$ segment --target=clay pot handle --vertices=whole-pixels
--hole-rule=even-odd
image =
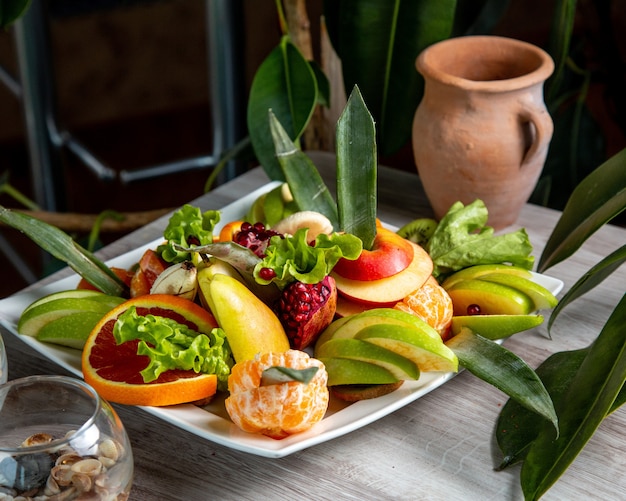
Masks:
[[[530,105],[526,105],[520,112],[520,116],[523,122],[532,124],[535,130],[535,135],[534,140],[530,147],[527,151],[520,167],[530,164],[533,162],[536,155],[543,151],[543,148],[550,142],[553,131],[553,123],[551,118],[546,109]]]

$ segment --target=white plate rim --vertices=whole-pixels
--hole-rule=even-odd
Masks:
[[[188,404],[165,407],[141,407],[147,412],[199,437],[235,450],[269,458],[280,458],[344,435],[367,425],[403,407],[429,393],[454,377],[456,373],[423,373],[418,381],[407,381],[397,390],[385,396],[349,404],[333,401],[324,419],[308,431],[293,435],[281,440],[275,440],[262,435],[243,432],[230,421],[224,409],[220,412],[219,401],[203,408]],[[79,280],[78,275],[74,274],[41,287],[17,293],[0,301],[0,324],[9,332],[30,346],[43,356],[59,365],[81,379],[80,352],[69,348],[42,343],[31,337],[20,335],[15,328],[22,310],[39,297],[53,292],[75,288]],[[261,194],[280,184],[273,181],[221,209],[221,224],[243,217],[250,204]],[[109,266],[127,266],[135,263],[146,249],[153,248],[161,242],[159,238],[108,261]],[[533,272],[533,279],[556,295],[561,291],[563,284],[562,280]]]

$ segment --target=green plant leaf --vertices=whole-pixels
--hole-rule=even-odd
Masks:
[[[594,233],[602,226],[626,208],[626,148],[609,159],[581,181],[572,193],[541,255],[538,266],[538,271],[542,272],[568,258]]]
[[[532,442],[537,436],[543,423],[536,419],[536,414],[529,410],[513,399],[509,399],[502,409],[498,418],[496,426],[496,438],[504,457],[498,469],[501,470],[523,460]],[[535,371],[544,384],[556,406],[559,400],[568,387],[571,380],[575,375],[588,352],[588,348],[578,350],[555,353],[543,362]]]
[[[300,210],[309,210],[321,213],[327,217],[335,229],[339,228],[337,205],[311,159],[294,144],[274,113],[270,109],[269,118],[271,133],[275,147],[275,154],[283,173],[283,178],[287,181],[293,198]]]
[[[376,233],[377,191],[377,161],[375,124],[363,100],[359,88],[355,86],[337,123],[336,141],[337,159],[337,202],[340,230],[357,236],[363,243],[363,248],[371,250]]]
[[[553,425],[552,434],[553,438],[558,427],[558,419],[550,396],[537,374],[519,357],[499,344],[474,333],[470,328],[463,328],[459,333],[445,343],[457,355],[460,364],[476,376],[502,391],[525,407],[548,420]]]
[[[324,1],[324,14],[331,41],[341,61],[346,95],[357,84],[378,127],[378,147],[381,154],[386,156],[399,150],[410,139],[413,117],[423,92],[423,80],[414,67],[418,53],[431,44],[447,38],[452,32],[456,0],[328,0]]]
[[[273,141],[266,114],[270,108],[278,118],[292,141],[297,141],[308,123],[318,101],[317,78],[311,66],[287,37],[283,37],[278,45],[261,64],[256,73],[251,86],[247,111],[247,125],[252,145],[259,161],[270,179],[275,180],[284,180],[284,176],[275,154]]]
[[[626,378],[626,336],[624,336],[624,325],[626,321],[626,295],[624,295],[593,344],[568,388],[559,401],[557,408],[560,432],[559,438],[555,440],[552,431],[545,426],[542,427],[529,449],[520,474],[522,489],[527,500],[536,500],[551,487],[566,470],[591,437],[606,415],[610,412],[624,385]]]
[[[555,71],[547,83],[546,88],[546,92],[547,100],[552,100],[559,90],[565,67],[569,55],[570,45],[576,14],[576,8],[577,0],[556,0],[550,33],[549,48],[549,52],[555,62]]]
[[[2,0],[0,3],[0,28],[5,29],[22,16],[30,5],[30,0]]]
[[[598,285],[622,265],[626,260],[626,244],[606,257],[594,266],[577,281],[562,298],[552,312],[549,318],[548,327],[549,332],[557,317],[566,306]]]
[[[67,234],[58,228],[23,213],[12,211],[0,205],[0,221],[1,221],[23,233],[42,249],[50,253],[53,257],[66,263],[78,274],[101,291],[112,296],[124,296],[127,292],[127,286],[106,265],[77,243]]]

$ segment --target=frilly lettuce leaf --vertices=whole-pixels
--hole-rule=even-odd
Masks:
[[[317,237],[313,245],[309,245],[307,238],[308,228],[300,228],[293,236],[282,238],[278,236],[272,237],[266,251],[266,257],[255,266],[254,273],[255,280],[260,284],[265,285],[274,282],[281,288],[295,280],[311,284],[318,283],[327,276],[341,257],[352,260],[359,258],[362,248],[362,243],[359,238],[351,234],[333,233],[331,235],[321,234]],[[271,280],[265,280],[259,275],[262,268],[272,268],[277,275]]]
[[[427,249],[434,263],[433,275],[437,277],[448,274],[466,267],[481,264],[489,264],[508,263],[528,269],[532,269],[534,262],[534,257],[530,255],[533,249],[526,232],[523,228],[507,234],[494,235],[494,229],[486,225],[488,217],[487,208],[481,200],[476,200],[465,207],[461,202],[456,202],[441,220],[428,243]]]
[[[133,306],[119,316],[114,326],[113,335],[118,344],[139,339],[137,354],[149,356],[150,364],[141,372],[144,382],[148,383],[157,379],[161,373],[171,369],[192,370],[197,373],[214,374],[218,377],[218,387],[223,391],[227,386],[227,380],[234,362],[224,331],[220,328],[215,328],[209,333],[199,333],[169,318],[149,314],[145,316],[139,315]]]
[[[202,213],[200,209],[189,204],[186,204],[177,211],[173,213],[163,234],[165,243],[157,247],[157,251],[165,261],[172,263],[177,263],[190,259],[190,253],[175,249],[174,244],[187,248],[193,245],[203,245],[213,243],[213,231],[215,226],[220,220],[220,211],[210,210]]]

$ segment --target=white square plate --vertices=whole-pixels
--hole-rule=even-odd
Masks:
[[[423,373],[418,381],[406,381],[398,390],[381,397],[349,404],[332,398],[327,412],[323,420],[308,431],[293,435],[281,440],[276,440],[260,435],[243,432],[231,422],[224,408],[223,399],[218,397],[208,406],[200,407],[189,404],[166,407],[142,407],[148,412],[204,439],[244,452],[266,457],[279,458],[343,435],[367,425],[418,399],[454,377],[455,373]],[[23,309],[38,298],[53,292],[75,288],[79,280],[77,274],[36,289],[16,294],[0,301],[0,323],[10,332],[49,359],[82,378],[80,351],[40,342],[31,337],[19,335],[16,330],[16,325]],[[258,196],[278,184],[270,183],[221,210],[221,224],[242,218],[246,213],[250,205]],[[110,266],[128,267],[137,262],[146,249],[156,247],[163,239],[159,239],[109,261]],[[564,283],[552,277],[534,273],[534,280],[557,295]]]

